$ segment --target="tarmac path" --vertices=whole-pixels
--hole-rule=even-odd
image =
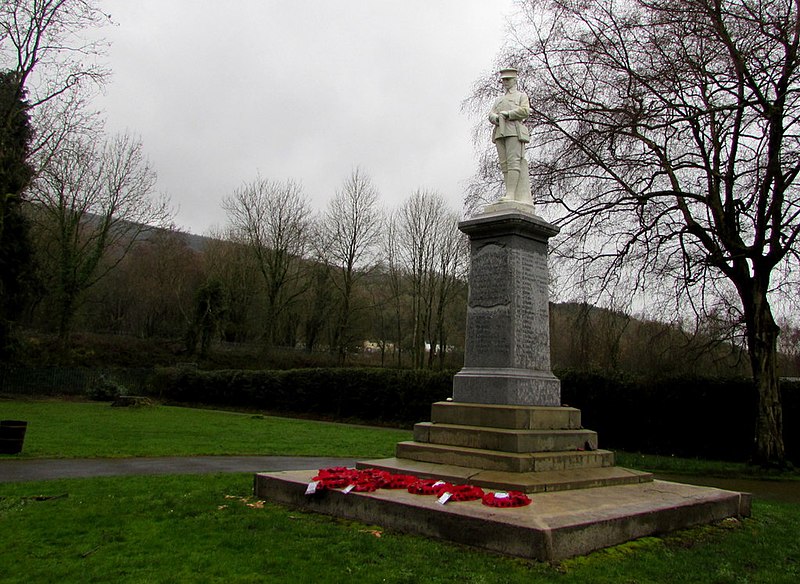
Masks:
[[[291,470],[313,470],[335,466],[354,466],[357,460],[345,458],[268,456],[195,456],[191,457],[154,457],[102,459],[28,459],[16,460],[12,459],[0,460],[0,483],[71,478],[142,475],[233,473]]]
[[[352,458],[272,456],[192,456],[188,457],[145,457],[123,458],[67,459],[0,459],[0,483],[77,478],[144,475],[184,474],[242,473],[293,470],[314,470],[335,466],[354,467],[357,460]],[[725,479],[710,477],[663,475],[656,473],[658,479],[690,484],[711,486],[728,490],[747,492],[764,499],[800,504],[800,481],[776,481],[737,479]]]

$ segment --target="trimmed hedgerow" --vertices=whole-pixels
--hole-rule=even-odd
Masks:
[[[246,371],[240,370],[202,371],[187,369],[163,369],[158,371],[152,384],[160,398],[179,402],[259,408],[270,411],[379,422],[408,424],[430,418],[430,403],[451,397],[453,372],[444,372],[367,368],[319,368],[281,371]]]
[[[584,426],[598,432],[601,447],[635,452],[740,461],[748,460],[752,452],[757,396],[750,379],[677,378],[654,380],[642,380],[623,375],[598,372],[557,371],[562,383],[562,403],[581,409]],[[452,372],[364,368],[319,368],[311,369],[248,371],[241,370],[201,371],[190,369],[162,369],[156,373],[153,386],[161,399],[186,403],[255,408],[281,413],[347,420],[408,425],[430,419],[430,404],[452,396]],[[789,460],[800,461],[800,383],[784,381],[782,385],[784,413],[784,438]]]
[[[743,378],[726,379],[687,377],[653,380],[636,380],[629,377],[599,373],[565,371],[559,373],[562,383],[562,402],[581,409],[583,425],[598,432],[601,447],[658,454],[740,461],[748,460],[753,451],[757,402],[758,397],[751,379]],[[800,429],[796,422],[800,417],[800,383],[784,381],[781,386],[784,415],[784,438],[788,459],[793,460],[800,458]]]

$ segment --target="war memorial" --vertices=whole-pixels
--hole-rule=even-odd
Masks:
[[[254,485],[255,495],[265,500],[398,530],[448,540],[506,554],[547,561],[562,559],[642,537],[751,514],[749,494],[655,480],[651,474],[615,466],[613,452],[601,449],[597,434],[581,425],[581,411],[561,404],[560,383],[550,368],[548,241],[559,229],[535,214],[523,149],[530,138],[522,121],[529,115],[528,97],[517,89],[515,69],[500,71],[504,91],[488,115],[505,184],[505,195],[458,225],[470,240],[470,268],[464,367],[454,376],[452,400],[432,404],[430,421],[416,423],[412,441],[398,443],[393,458],[359,462],[358,471],[329,469],[329,474],[299,471],[256,474]],[[371,488],[354,488],[366,475]]]

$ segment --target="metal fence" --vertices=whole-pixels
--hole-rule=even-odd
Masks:
[[[146,393],[154,370],[150,368],[123,368],[93,369],[85,368],[0,366],[0,393],[31,395],[83,395],[90,391],[95,384],[104,379],[112,381],[123,388],[126,394],[139,394]]]

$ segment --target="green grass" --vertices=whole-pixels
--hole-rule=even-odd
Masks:
[[[412,438],[409,431],[266,416],[258,414],[163,406],[140,408],[112,408],[108,403],[50,400],[0,400],[0,419],[27,419],[28,426],[23,453],[14,458],[51,458],[216,455],[293,455],[359,457],[383,457],[393,455],[395,443]],[[619,452],[615,456],[620,466],[667,474],[766,479],[800,479],[800,472],[765,471],[740,463]],[[0,454],[0,460],[10,458]]]
[[[616,463],[620,466],[658,473],[680,475],[700,475],[708,477],[733,478],[750,478],[760,480],[800,480],[800,470],[796,469],[788,470],[766,469],[740,462],[720,461],[707,460],[695,458],[685,458],[637,453],[629,453],[617,451],[615,455]]]
[[[101,478],[0,484],[0,582],[64,582],[456,582],[460,583],[613,582],[795,582],[800,580],[800,505],[755,500],[753,518],[679,532],[662,538],[645,538],[553,565],[497,556],[449,543],[384,531],[380,528],[291,510],[253,500],[251,474]],[[53,401],[0,401],[0,418],[29,420],[23,457],[104,457],[209,454],[269,454],[374,457],[391,455],[395,442],[410,438],[410,432],[348,425],[175,407],[111,408],[108,404]],[[618,453],[622,465],[675,472],[743,472],[743,465]]]
[[[733,582],[794,583],[800,579],[800,538],[796,537],[800,511],[799,505],[756,502],[754,519],[679,532],[664,538],[647,538],[553,565],[503,557],[421,537],[387,532],[377,527],[295,511],[251,499],[252,475],[232,475],[105,478],[0,484],[0,527],[4,536],[0,552],[0,583],[176,582],[441,582],[474,583]]]
[[[162,406],[131,408],[113,408],[108,403],[49,400],[0,401],[0,419],[26,420],[28,424],[23,451],[17,458],[139,457],[144,456],[231,455],[299,455],[357,457],[384,457],[393,455],[396,442],[411,439],[410,431],[340,424],[219,411]],[[0,461],[10,456],[0,455]]]

